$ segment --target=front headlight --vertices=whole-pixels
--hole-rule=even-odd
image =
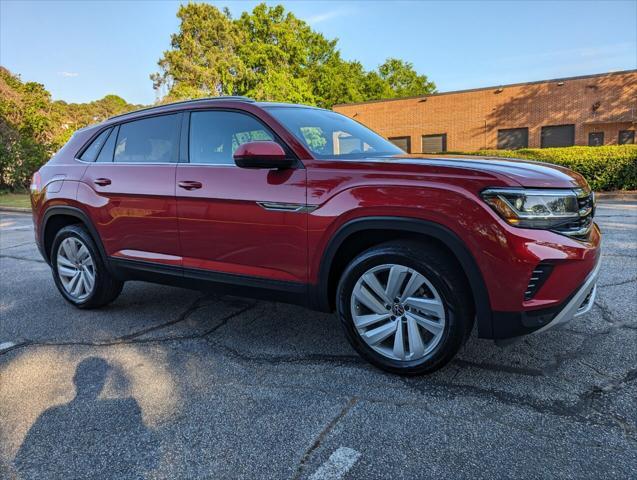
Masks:
[[[482,198],[510,225],[524,228],[547,229],[554,229],[578,221],[592,213],[590,208],[582,208],[578,199],[585,197],[590,194],[582,189],[565,189],[561,190],[545,189],[490,188],[481,193]]]

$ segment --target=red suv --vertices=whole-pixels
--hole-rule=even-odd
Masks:
[[[126,280],[143,280],[295,303],[326,312],[336,311],[349,341],[366,360],[389,371],[405,374],[428,373],[446,364],[464,343],[476,322],[479,338],[506,339],[542,331],[586,313],[593,304],[600,257],[600,232],[593,222],[594,198],[585,180],[574,172],[548,164],[484,158],[413,158],[354,120],[328,110],[286,104],[257,102],[243,97],[220,97],[164,105],[122,115],[81,130],[33,177],[31,191],[37,244],[63,297],[78,308],[98,308],[116,299]]]

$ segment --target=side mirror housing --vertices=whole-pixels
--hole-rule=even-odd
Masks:
[[[236,165],[242,168],[263,169],[285,169],[293,167],[295,163],[294,159],[286,158],[286,154],[282,147],[277,143],[272,141],[254,141],[240,145],[235,152],[233,156]]]

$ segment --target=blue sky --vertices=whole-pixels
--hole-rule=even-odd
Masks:
[[[366,68],[374,68],[391,55],[407,60],[436,83],[439,91],[444,91],[637,68],[637,0],[596,2],[592,1],[571,1],[555,2],[518,0],[485,2],[473,1],[426,2],[410,1],[337,2],[321,1],[269,2],[282,4],[329,38],[338,38],[343,58],[360,60]],[[0,0],[0,63],[26,80],[44,83],[55,99],[78,102],[91,101],[113,92],[134,103],[150,104],[156,98],[148,75],[157,70],[156,62],[169,46],[170,36],[179,27],[175,13],[180,2],[164,1],[108,2],[14,1]],[[220,7],[228,6],[235,17],[259,2],[249,1],[211,2]]]

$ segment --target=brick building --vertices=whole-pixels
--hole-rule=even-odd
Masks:
[[[409,153],[452,151],[470,151],[482,149],[565,146],[576,145],[611,145],[621,143],[635,143],[635,130],[637,123],[637,70],[626,71],[542,81],[441,93],[425,96],[336,105],[333,109],[355,119],[391,140]]]

